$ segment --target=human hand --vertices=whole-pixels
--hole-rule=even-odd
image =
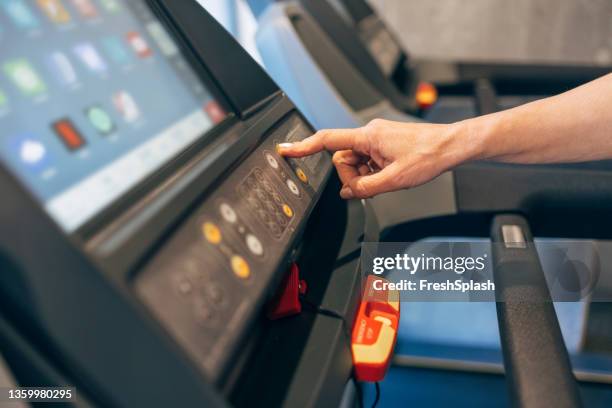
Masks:
[[[353,129],[322,130],[300,142],[278,144],[278,152],[285,157],[302,157],[326,150],[334,151],[333,161],[343,186],[339,194],[345,199],[358,198],[368,198],[386,192],[417,186],[429,181],[448,169],[468,159],[473,152],[472,148],[463,141],[457,125],[446,125],[415,123],[404,123],[377,119],[362,127]]]

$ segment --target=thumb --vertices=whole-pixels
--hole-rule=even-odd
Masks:
[[[395,190],[399,187],[399,180],[400,170],[396,163],[393,163],[380,171],[372,174],[356,177],[349,181],[348,185],[343,188],[343,198],[369,198],[379,194]]]

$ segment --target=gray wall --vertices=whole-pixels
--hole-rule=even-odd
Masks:
[[[491,59],[514,61],[566,62],[571,63],[612,65],[612,0],[369,0],[394,30],[413,55],[420,57],[450,59],[454,58]]]

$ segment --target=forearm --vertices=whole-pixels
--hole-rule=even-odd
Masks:
[[[469,147],[467,160],[488,160],[513,163],[534,163],[575,162],[606,159],[612,159],[612,73],[601,78],[560,95],[540,100],[505,111],[472,119],[457,123],[455,127],[458,135]]]
[[[333,161],[343,186],[340,195],[344,198],[366,198],[391,191],[418,186],[463,163],[475,160],[484,160],[515,163],[579,162],[612,158],[612,73],[602,78],[563,94],[524,105],[516,108],[455,123],[450,125],[398,122],[375,120],[360,128],[348,129],[322,130],[301,142],[279,144],[279,153],[289,157],[300,157],[326,150],[334,151]]]

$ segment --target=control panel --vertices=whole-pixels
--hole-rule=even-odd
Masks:
[[[217,380],[232,357],[274,283],[286,269],[283,261],[301,228],[304,224],[331,169],[331,159],[325,152],[307,158],[286,160],[276,153],[276,143],[300,140],[311,135],[313,130],[296,114],[289,116],[269,132],[263,143],[235,169],[224,180],[177,230],[156,255],[135,278],[135,289],[139,297],[166,330],[197,364],[210,380]]]
[[[360,21],[359,26],[360,36],[377,63],[384,74],[388,76],[392,75],[402,55],[402,50],[396,41],[380,19],[376,15],[372,15]]]

